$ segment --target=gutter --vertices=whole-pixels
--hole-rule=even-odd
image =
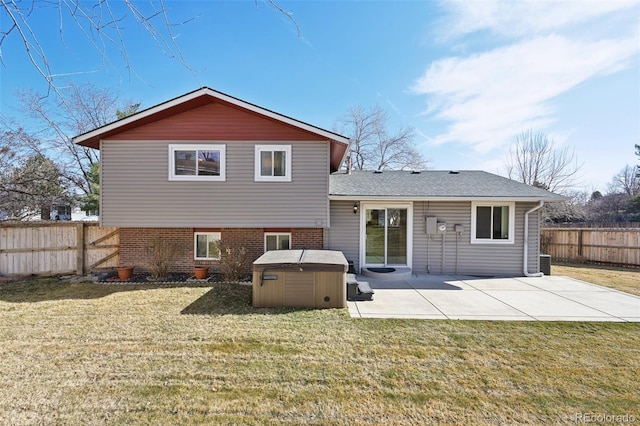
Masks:
[[[533,274],[528,272],[527,262],[528,260],[528,254],[529,226],[529,215],[534,212],[538,210],[544,206],[544,201],[540,200],[538,205],[529,210],[525,212],[524,221],[524,245],[523,268],[523,272],[526,277],[541,277],[544,275],[542,272],[534,273]]]
[[[529,197],[522,197],[518,196],[508,197],[482,196],[416,196],[410,195],[404,196],[382,195],[363,195],[365,194],[338,195],[329,193],[328,198],[331,201],[352,201],[356,200],[366,202],[394,201],[403,202],[434,202],[443,201],[447,202],[456,201],[461,201],[502,202],[506,201],[521,202],[538,202],[542,198],[533,196]],[[547,202],[563,201],[563,199],[545,198]]]

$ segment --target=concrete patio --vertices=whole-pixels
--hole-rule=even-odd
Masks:
[[[463,320],[538,321],[589,321],[640,322],[640,297],[566,277],[560,276],[509,278],[479,278],[467,276],[427,275],[415,275],[409,279],[393,281],[380,280],[357,276],[359,280],[368,281],[375,294],[372,301],[348,301],[350,316],[357,318],[454,319]]]

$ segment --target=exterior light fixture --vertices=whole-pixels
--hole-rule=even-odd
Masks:
[[[353,208],[353,213],[356,214],[357,214],[359,210],[359,205],[358,207],[357,203],[354,203]]]

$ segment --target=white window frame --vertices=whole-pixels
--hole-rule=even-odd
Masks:
[[[291,182],[292,180],[291,168],[292,162],[292,145],[272,145],[262,144],[255,146],[254,163],[254,180],[257,182]],[[285,172],[285,176],[262,176],[261,171],[261,152],[273,152],[275,151],[285,151],[286,155]]]
[[[208,237],[215,237],[212,239],[220,241],[221,239],[221,232],[194,232],[194,260],[220,260],[220,255],[217,257],[197,257],[197,242],[198,236],[206,235]],[[208,249],[208,243],[207,245],[207,251]]]
[[[289,249],[291,249],[292,235],[291,233],[283,232],[265,232],[264,235],[264,252],[267,252],[267,237],[270,236],[276,236],[278,245],[277,243],[278,248],[280,246],[279,241],[280,243],[280,236],[284,236],[284,235],[288,236],[289,242]],[[275,250],[280,250],[279,248]]]
[[[169,163],[169,181],[226,181],[226,145],[222,144],[204,144],[169,144],[168,149]],[[220,176],[215,176],[182,175],[175,175],[175,151],[220,151]]]
[[[471,244],[515,244],[515,202],[508,202],[494,201],[492,202],[472,202],[471,209]],[[478,238],[476,238],[477,224],[477,207],[504,207],[509,207],[509,214],[508,218],[509,222],[508,229],[508,239]]]

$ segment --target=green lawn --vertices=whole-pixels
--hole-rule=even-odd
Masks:
[[[70,284],[53,279],[36,279],[0,285],[0,424],[278,424],[509,424],[572,423],[584,416],[628,414],[640,422],[640,324],[609,323],[491,322],[350,319],[346,310],[251,309],[249,286],[218,284],[205,287],[109,285],[84,283]]]

